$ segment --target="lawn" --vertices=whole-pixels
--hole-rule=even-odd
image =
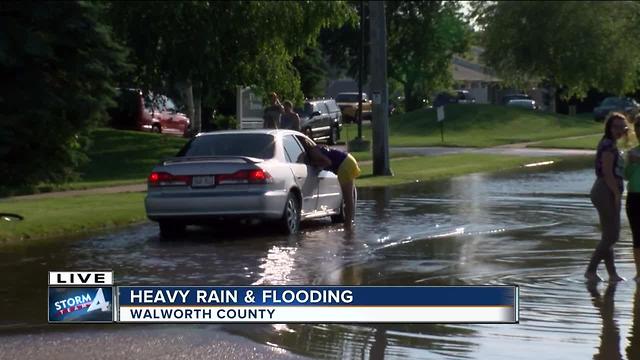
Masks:
[[[530,145],[527,147],[546,148],[557,148],[580,149],[595,150],[599,141],[602,137],[602,134],[596,134],[577,138],[561,139],[552,139],[539,142]],[[638,145],[637,138],[636,140],[634,135],[629,138],[628,144],[624,141],[620,141],[618,146],[622,149],[627,149]]]
[[[603,125],[593,121],[583,116],[570,116],[496,105],[474,104],[454,104],[445,106],[444,137],[445,142],[441,141],[439,124],[436,119],[435,109],[425,109],[390,117],[390,145],[397,147],[422,146],[458,146],[487,147],[514,143],[536,141],[600,133]],[[354,138],[358,132],[355,124],[346,124],[342,132],[345,140]],[[363,124],[363,134],[366,139],[371,139],[371,129],[369,124]]]
[[[88,153],[89,161],[78,170],[80,176],[79,180],[65,184],[57,185],[44,184],[38,187],[41,192],[61,190],[82,189],[130,184],[144,182],[154,165],[163,159],[175,155],[182,146],[186,143],[187,139],[172,136],[132,131],[126,131],[103,128],[94,130],[91,135],[92,144]]]
[[[391,160],[391,166],[394,176],[372,176],[372,165],[368,164],[361,166],[362,174],[357,181],[357,187],[388,186],[432,180],[478,172],[486,172],[518,168],[526,164],[548,161],[557,161],[557,158],[512,156],[488,154],[449,154],[451,155],[415,157],[407,159]]]
[[[581,136],[583,137],[564,139],[556,139],[546,140],[529,145],[528,147],[543,148],[557,148],[576,149],[580,149],[595,150],[599,141],[602,137],[602,134],[593,134],[595,135]]]
[[[433,109],[425,109],[392,117],[390,121],[390,145],[398,147],[405,146],[467,146],[484,147],[510,143],[554,139],[571,136],[592,134],[600,132],[602,125],[580,116],[555,115],[522,109],[490,105],[454,105],[445,107],[445,142],[441,143],[439,128]],[[92,144],[88,154],[90,161],[78,170],[80,176],[77,181],[59,185],[41,184],[37,190],[43,192],[60,190],[81,189],[137,183],[144,181],[154,164],[167,157],[173,156],[187,140],[182,138],[139,132],[108,129],[97,129],[91,134]],[[344,140],[354,138],[357,133],[355,124],[346,124],[341,134]],[[353,154],[360,162],[371,160],[371,154],[367,152],[358,152]],[[363,128],[364,137],[371,140],[371,127],[367,123]],[[579,147],[588,146],[588,140],[583,140]],[[406,157],[400,153],[394,153],[392,157]],[[552,142],[541,146],[555,146],[556,143]]]
[[[11,199],[0,201],[0,212],[16,213],[23,216],[25,220],[18,222],[8,222],[2,221],[0,225],[0,243],[5,242],[26,241],[72,234],[109,228],[142,221],[146,218],[144,210],[144,193],[123,193],[119,194],[97,195],[36,199],[29,200],[23,199]]]

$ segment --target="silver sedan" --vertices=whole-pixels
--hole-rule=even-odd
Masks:
[[[199,134],[182,148],[176,157],[168,159],[154,167],[148,178],[148,190],[144,205],[148,218],[159,223],[161,236],[173,236],[183,232],[188,224],[204,223],[216,219],[240,218],[259,219],[275,222],[286,233],[290,234],[299,231],[300,220],[330,216],[333,222],[344,222],[343,201],[336,175],[328,171],[318,169],[307,164],[307,157],[301,142],[306,136],[293,130],[253,130],[223,131]]]

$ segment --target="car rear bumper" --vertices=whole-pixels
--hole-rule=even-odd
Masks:
[[[284,190],[260,191],[241,191],[234,191],[199,193],[194,194],[186,192],[150,192],[145,199],[145,206],[148,218],[153,221],[166,220],[198,221],[209,218],[213,219],[222,218],[240,218],[245,217],[252,218],[275,219],[281,218],[288,193]]]

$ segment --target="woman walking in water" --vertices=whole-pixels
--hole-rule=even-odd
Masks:
[[[620,225],[621,197],[624,188],[623,180],[624,163],[616,142],[627,134],[628,128],[625,116],[620,113],[613,113],[608,118],[605,125],[605,132],[597,147],[595,166],[596,180],[591,190],[590,196],[593,204],[597,210],[599,217],[602,234],[601,239],[594,251],[584,276],[590,281],[597,281],[602,280],[597,273],[599,262],[603,260],[611,282],[625,280],[617,274],[614,261],[614,253],[613,246],[618,241],[620,233]]]

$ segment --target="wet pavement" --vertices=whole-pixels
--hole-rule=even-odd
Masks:
[[[283,238],[264,227],[191,228],[186,238],[175,241],[159,241],[155,224],[149,223],[86,239],[66,239],[54,244],[29,247],[0,248],[0,356],[20,353],[21,347],[47,348],[42,344],[56,344],[74,355],[94,353],[69,346],[77,335],[94,347],[125,343],[135,357],[179,355],[214,358],[215,345],[240,341],[246,351],[226,358],[263,358],[298,355],[315,358],[415,359],[482,359],[505,358],[532,359],[640,359],[640,292],[632,279],[612,287],[604,283],[590,289],[581,276],[598,238],[597,216],[587,196],[594,176],[588,162],[576,161],[553,166],[492,174],[476,174],[447,180],[400,187],[364,190],[359,193],[357,227],[351,236],[324,220],[305,224],[302,234]],[[520,285],[520,323],[496,325],[433,324],[405,325],[162,325],[46,326],[46,274],[47,270],[114,269],[117,283],[155,285],[234,285],[265,284],[453,285],[511,284]],[[624,218],[621,241],[615,250],[620,274],[630,279],[634,276],[629,226]]]

